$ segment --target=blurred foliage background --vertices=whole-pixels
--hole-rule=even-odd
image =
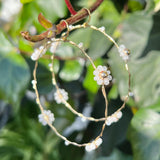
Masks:
[[[35,95],[31,86],[32,72],[34,65],[30,58],[35,44],[29,42],[23,39],[20,35],[21,31],[29,30],[33,34],[38,34],[44,31],[43,27],[39,24],[37,18],[39,13],[42,12],[46,18],[56,24],[61,20],[71,16],[63,0],[0,0],[0,129],[0,160],[68,160],[72,159],[79,160],[160,160],[160,68],[160,0],[105,0],[102,4],[92,15],[91,24],[98,26],[96,27],[106,26],[106,32],[114,37],[119,44],[124,44],[131,50],[131,58],[129,64],[132,76],[132,81],[131,88],[135,96],[128,101],[127,106],[123,111],[123,117],[120,121],[105,129],[103,137],[103,144],[96,151],[89,153],[85,152],[84,148],[79,148],[72,146],[65,146],[63,141],[56,136],[48,127],[43,127],[38,121],[37,116],[40,112],[35,102]],[[100,90],[93,78],[93,70],[90,64],[86,62],[79,52],[73,49],[70,45],[62,44],[56,53],[56,58],[54,66],[59,85],[69,92],[70,102],[77,110],[87,115],[91,115],[98,118],[104,116],[104,100]],[[98,32],[88,29],[80,29],[71,33],[69,38],[77,43],[83,42],[88,54],[95,60],[96,65],[102,64],[105,65],[109,64],[114,79],[113,84],[106,88],[109,99],[109,114],[113,112],[123,103],[120,98],[127,94],[127,74],[124,68],[124,64],[112,43],[111,43]],[[62,105],[56,104],[53,98],[53,94],[55,90],[51,83],[51,77],[48,65],[50,59],[41,58],[37,74],[40,97],[41,101],[46,107],[54,112],[56,119],[54,124],[61,133],[70,139],[80,143],[89,141],[99,134],[102,123],[83,123]],[[76,10],[91,6],[94,0],[71,0],[72,3]],[[47,54],[51,54],[48,50]]]

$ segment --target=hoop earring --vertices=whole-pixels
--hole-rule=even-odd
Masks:
[[[56,128],[51,124],[54,120],[54,114],[44,109],[40,101],[37,85],[37,80],[36,75],[38,64],[38,59],[36,60],[35,67],[33,73],[34,80],[32,82],[36,95],[36,101],[41,111],[41,113],[39,116],[39,121],[44,125],[48,124],[50,127],[55,133],[58,136],[65,141],[66,146],[67,145],[71,144],[80,147],[85,147],[87,151],[90,151],[96,149],[102,142],[102,137],[105,127],[110,125],[115,122],[116,122],[122,117],[122,113],[121,111],[125,106],[126,103],[129,98],[130,94],[130,74],[128,64],[127,65],[128,60],[129,52],[125,47],[124,45],[120,45],[120,47],[114,40],[114,39],[105,32],[105,28],[102,27],[98,28],[89,24],[91,17],[89,9],[83,8],[86,9],[89,15],[89,20],[81,25],[71,26],[67,25],[69,24],[64,20],[63,20],[66,24],[67,28],[67,32],[63,33],[61,37],[62,38],[54,38],[50,40],[46,47],[48,48],[52,43],[56,43],[55,48],[51,57],[52,62],[50,66],[49,65],[52,76],[52,83],[56,88],[56,93],[55,97],[58,97],[57,103],[63,103],[65,107],[71,111],[74,114],[82,118],[82,119],[97,122],[103,121],[103,123],[101,131],[99,135],[92,142],[81,144],[74,142],[73,142],[69,140],[58,132]],[[105,102],[105,117],[104,117],[97,119],[93,117],[87,117],[83,115],[84,114],[78,112],[67,102],[68,98],[68,95],[64,89],[60,89],[56,81],[56,80],[53,67],[54,55],[55,52],[57,47],[60,42],[68,43],[81,50],[82,54],[89,60],[92,65],[94,69],[94,76],[95,74],[94,80],[96,80],[98,84],[102,86],[102,92]],[[120,108],[112,114],[113,115],[108,116],[108,102],[107,95],[105,89],[105,85],[108,85],[109,83],[112,79],[110,72],[105,66],[100,66],[96,67],[92,59],[91,58],[85,51],[81,46],[72,41],[68,39],[69,33],[69,32],[81,28],[89,28],[100,32],[114,44],[118,50],[119,53],[122,58],[125,62],[125,66],[126,70],[128,73],[128,92],[124,99],[124,102]]]

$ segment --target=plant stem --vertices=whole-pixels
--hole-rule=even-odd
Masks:
[[[66,21],[68,25],[74,24],[80,21],[89,15],[89,14],[87,10],[88,9],[83,8],[74,15],[64,21],[61,21],[58,25],[57,23],[56,28],[57,30],[55,31],[57,32],[53,31],[54,33],[52,37],[48,37],[49,34],[51,30],[47,30],[47,31],[39,35],[35,35],[33,36],[28,33],[30,32],[23,31],[25,32],[21,32],[21,35],[27,40],[32,42],[36,42],[41,41],[47,38],[52,38],[59,34],[67,27],[65,21]],[[91,13],[99,7],[100,5],[104,0],[97,0],[89,9],[90,13]],[[69,0],[66,1],[69,2]]]
[[[81,10],[77,12],[77,14],[67,19],[66,18],[66,22],[68,23],[68,25],[74,24],[80,21],[85,18],[85,17],[89,15],[88,11],[84,8],[82,9]],[[66,23],[63,21],[62,21],[57,25],[56,26],[57,30],[57,34],[60,34],[66,27]],[[90,13],[91,13],[98,8],[103,1],[104,0],[97,0],[89,9]]]
[[[77,13],[74,9],[70,1],[71,0],[65,0],[65,2],[67,6],[68,9],[72,15],[78,14]]]

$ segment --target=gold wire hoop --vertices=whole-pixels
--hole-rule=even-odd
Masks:
[[[70,40],[67,39],[70,31],[81,28],[86,28],[88,27],[94,30],[101,32],[105,36],[112,42],[113,42],[115,46],[119,49],[119,47],[118,45],[111,36],[110,36],[103,30],[94,26],[88,24],[91,18],[90,12],[87,8],[83,8],[86,9],[89,15],[89,20],[81,25],[73,26],[70,28],[66,20],[61,20],[64,21],[66,24],[67,28],[67,32],[63,34],[61,38],[57,38],[51,39],[51,43],[56,42],[56,47],[54,51],[53,50],[53,54],[51,57],[52,64],[50,68],[50,69],[52,76],[52,83],[56,88],[60,95],[60,89],[56,81],[53,67],[54,55],[59,42],[67,42],[72,45],[76,47],[81,50],[81,52],[85,55],[92,65],[95,70],[96,68],[96,67],[93,61],[90,57],[85,51],[84,49],[74,42]],[[80,117],[88,120],[91,121],[97,122],[104,121],[100,134],[97,136],[93,142],[95,142],[98,138],[102,137],[104,130],[106,126],[106,122],[108,117],[108,102],[104,84],[103,84],[101,90],[102,88],[102,93],[105,100],[105,116],[106,117],[97,119],[92,117],[87,117],[73,109],[71,105],[63,98],[62,100],[63,103],[71,112]],[[35,64],[35,67],[33,73],[34,81],[36,82],[33,86],[34,89],[36,94],[36,101],[40,109],[42,114],[45,115],[43,107],[40,101],[37,85],[37,80],[36,75],[38,64],[38,59]],[[47,123],[50,127],[55,133],[58,136],[69,144],[76,145],[74,146],[82,147],[86,146],[91,143],[86,143],[80,144],[69,140],[58,132],[56,128],[47,120]],[[129,97],[130,85],[130,75],[129,68],[127,63],[125,63],[125,67],[129,75],[129,80],[128,84],[129,86],[128,93],[125,97],[123,101],[124,101],[122,105],[116,112],[120,111],[124,108],[127,101]],[[47,48],[49,45],[51,44],[47,44]]]

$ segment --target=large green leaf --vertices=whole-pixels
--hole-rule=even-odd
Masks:
[[[133,91],[135,95],[135,100],[139,108],[140,107],[149,106],[157,101],[160,93],[159,85],[160,83],[160,72],[159,68],[160,60],[159,52],[160,48],[159,42],[160,38],[159,23],[157,23],[160,19],[160,15],[150,16],[142,15],[142,13],[137,13],[129,17],[122,26],[123,30],[122,31],[122,36],[120,39],[119,44],[125,44],[131,51],[131,60],[129,63],[130,68],[132,77],[132,85]],[[117,56],[118,52],[114,50],[113,52],[110,52],[110,63],[113,75],[117,80],[118,85],[121,96],[126,95],[128,87],[127,83],[128,79],[127,72],[125,71],[124,64],[119,56]]]
[[[136,114],[133,119],[132,119],[130,128],[128,133],[128,137],[131,143],[133,151],[133,154],[134,160],[159,160],[160,156],[160,124],[160,114],[151,110],[147,109],[140,109]]]
[[[116,149],[115,149],[112,154],[108,157],[102,157],[95,159],[98,160],[132,160],[132,157],[126,154],[125,154],[122,152]]]
[[[3,33],[1,31],[0,33],[0,78],[1,76],[0,83],[0,98],[4,99],[5,100],[14,105],[16,105],[20,103],[22,97],[24,92],[27,87],[30,78],[30,74],[28,66],[23,58],[19,55],[14,47],[7,39]]]
[[[82,72],[82,68],[83,69],[81,65],[78,61],[74,60],[73,62],[73,60],[71,61],[67,60],[69,61],[66,61],[64,66],[62,70],[60,71],[60,75],[59,75],[61,79],[66,80],[64,81],[68,81],[77,80],[80,76]]]

